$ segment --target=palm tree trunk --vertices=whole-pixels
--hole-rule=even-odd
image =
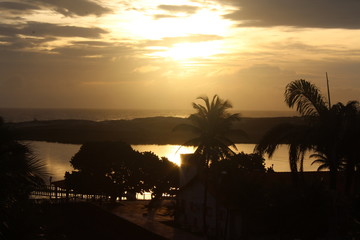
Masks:
[[[202,218],[203,222],[203,231],[206,236],[207,234],[207,207],[208,189],[208,170],[207,166],[204,170],[205,176],[204,188],[203,203],[203,214]]]
[[[352,192],[352,187],[355,173],[355,167],[354,160],[353,156],[352,156],[348,158],[348,163],[347,163],[345,172],[346,174],[346,186],[345,184],[346,193],[350,196]]]
[[[330,156],[330,163],[329,167],[330,173],[330,189],[332,190],[336,190],[337,182],[337,165],[336,160],[337,162],[336,156],[336,152],[333,148],[332,153]]]

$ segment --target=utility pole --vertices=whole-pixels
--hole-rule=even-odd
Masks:
[[[331,106],[330,93],[329,84],[328,73],[326,72],[327,87],[328,97],[329,110],[330,108],[331,110],[331,108],[332,104]]]

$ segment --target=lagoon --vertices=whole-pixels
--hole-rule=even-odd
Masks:
[[[22,141],[30,146],[39,159],[43,160],[46,165],[47,171],[54,181],[63,179],[66,171],[72,171],[74,170],[70,164],[71,159],[80,149],[81,145],[77,144],[67,144],[38,141]],[[182,147],[178,145],[153,145],[150,144],[146,145],[132,145],[133,149],[141,152],[148,151],[153,152],[160,157],[166,157],[170,160],[178,164],[180,163],[180,154],[194,152],[195,148],[191,147]],[[283,145],[277,151],[271,159],[268,159],[265,155],[265,163],[267,167],[273,166],[274,170],[278,172],[290,171],[288,160],[288,151],[287,146]],[[252,153],[255,146],[255,144],[235,144],[239,152],[243,151],[245,153]],[[312,161],[307,154],[304,163],[304,171],[316,171],[317,166],[311,166]]]

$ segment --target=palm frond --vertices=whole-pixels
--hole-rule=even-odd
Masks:
[[[206,96],[200,96],[196,99],[204,101],[206,108],[204,107],[202,108],[206,110],[206,113],[210,108],[211,110],[211,105],[208,97]],[[214,97],[215,99],[216,94]]]
[[[219,105],[220,100],[218,96],[219,95],[214,95],[210,104],[209,106],[208,104],[208,109],[211,110],[209,109],[214,109],[216,105]]]
[[[208,111],[209,110],[204,107],[205,106],[200,105],[202,104],[192,103],[193,108],[198,112],[195,114],[191,114],[194,115],[199,115],[204,117],[204,115],[205,117]]]
[[[300,132],[303,130],[300,126],[286,123],[282,124],[280,124],[271,129],[264,135],[260,141],[255,147],[254,151],[259,154],[262,155],[266,153],[271,158],[273,154],[280,145],[284,144],[288,144],[293,141],[294,137],[295,136]]]
[[[199,146],[199,145],[202,141],[203,140],[199,137],[194,137],[196,138],[193,138],[183,143],[182,146],[195,146],[193,147]]]
[[[285,101],[289,107],[293,108],[296,104],[296,110],[303,116],[319,116],[328,109],[323,97],[321,94],[319,89],[313,84],[305,80],[301,79],[300,80],[296,80],[290,83],[286,86],[285,95]]]
[[[323,164],[321,165],[317,168],[317,172],[318,171],[328,170],[329,169],[329,165]]]

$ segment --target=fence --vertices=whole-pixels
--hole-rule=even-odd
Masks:
[[[64,199],[68,200],[81,199],[87,200],[92,199],[104,199],[108,198],[108,196],[96,194],[84,194],[76,193],[76,192],[72,190],[64,189],[51,185],[47,185],[43,187],[35,190],[31,193],[31,198],[36,199]]]
[[[88,194],[78,193],[73,190],[65,189],[52,185],[47,185],[35,190],[31,192],[30,199],[46,199],[55,200],[78,201],[107,201],[111,200],[111,196],[107,195],[99,194]],[[141,194],[137,192],[135,196],[136,200],[151,200],[151,192],[146,192]],[[117,198],[116,200],[128,200],[130,196],[124,196],[120,198],[122,199]],[[134,200],[133,197],[131,199]]]

